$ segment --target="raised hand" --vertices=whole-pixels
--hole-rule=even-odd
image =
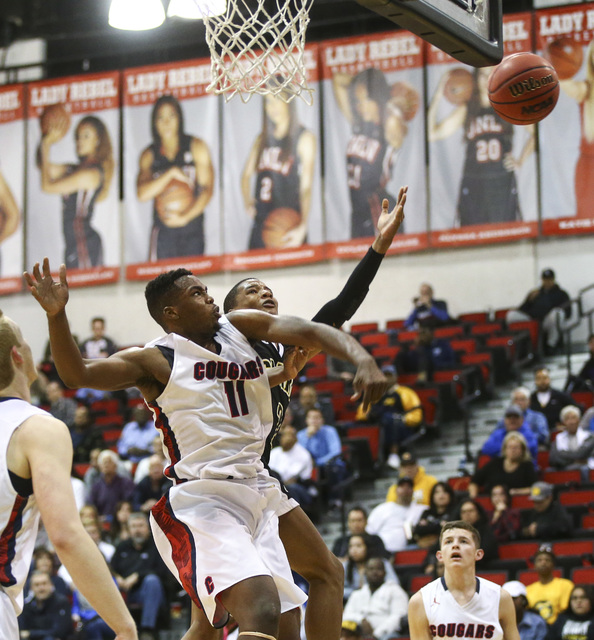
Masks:
[[[388,381],[373,359],[369,358],[360,364],[358,368],[353,383],[353,387],[356,393],[351,397],[351,401],[361,398],[363,405],[363,410],[366,411],[370,405],[378,402],[385,394],[389,386]]]
[[[29,290],[33,296],[39,303],[49,316],[55,315],[64,309],[68,301],[69,296],[65,264],[61,265],[59,271],[59,282],[55,282],[51,275],[48,257],[45,257],[41,269],[39,263],[35,263],[31,275],[28,271],[24,273],[24,278]]]
[[[379,234],[373,245],[374,249],[380,253],[385,253],[391,244],[404,219],[404,208],[407,197],[408,186],[404,186],[400,188],[396,205],[390,213],[389,208],[389,204],[387,199],[382,200],[382,211],[377,224]]]

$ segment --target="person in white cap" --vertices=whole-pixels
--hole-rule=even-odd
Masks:
[[[548,630],[547,624],[541,616],[528,608],[528,603],[526,587],[523,583],[517,580],[512,580],[503,584],[502,588],[509,593],[512,598],[515,607],[518,630],[521,640],[544,640],[547,634]]]

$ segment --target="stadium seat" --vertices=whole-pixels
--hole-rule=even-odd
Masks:
[[[537,581],[538,579],[538,573],[534,570],[527,570],[518,572],[516,579],[523,583],[523,584],[527,586]],[[563,572],[561,568],[557,568],[553,570],[553,576],[559,578],[563,578]]]
[[[393,562],[396,568],[401,565],[422,565],[427,557],[428,551],[427,549],[412,549],[410,550],[404,550],[396,552],[393,559]]]
[[[462,336],[464,333],[464,327],[461,325],[449,325],[451,326],[438,327],[434,329],[434,337],[442,339],[451,338],[455,336]]]
[[[504,560],[511,559],[526,559],[532,557],[536,552],[540,546],[538,542],[512,542],[499,545],[499,558]]]
[[[594,584],[594,567],[575,567],[571,572],[571,581],[575,584]]]
[[[459,315],[458,320],[463,323],[470,324],[483,324],[487,322],[489,318],[488,312],[471,312]]]
[[[554,485],[581,484],[581,473],[579,469],[573,469],[571,470],[565,470],[545,471],[543,474],[543,479],[544,481]]]
[[[507,571],[478,571],[477,576],[485,579],[495,583],[501,586],[509,580],[509,576]]]
[[[409,593],[413,594],[420,590],[420,589],[435,579],[432,575],[420,574],[412,577],[410,582],[409,589]]]

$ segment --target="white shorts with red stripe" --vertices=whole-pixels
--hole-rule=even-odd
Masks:
[[[16,612],[12,601],[0,586],[0,637],[3,640],[19,640],[19,631]]]
[[[280,503],[281,495],[276,484],[256,480],[222,480],[205,479],[185,482],[172,488],[152,509],[151,526],[156,545],[164,561],[194,602],[203,608],[213,627],[225,621],[226,614],[217,599],[218,594],[237,583],[251,577],[269,575],[274,579],[279,592],[282,613],[296,608],[306,601],[306,596],[294,583],[285,551],[278,534],[278,517],[276,513]]]

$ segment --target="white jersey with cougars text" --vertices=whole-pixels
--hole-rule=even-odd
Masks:
[[[456,639],[471,638],[489,640],[503,640],[503,631],[499,621],[499,607],[501,588],[496,584],[484,579],[476,577],[476,591],[473,597],[464,607],[458,603],[447,588],[444,577],[433,581],[421,589],[422,597],[431,635],[436,638],[452,638]]]
[[[220,346],[220,353],[216,354],[183,337],[173,333],[148,343],[146,347],[164,347],[173,350],[172,369],[168,384],[160,396],[148,405],[153,411],[157,428],[161,431],[165,450],[169,460],[165,475],[177,483],[185,480],[213,478],[236,479],[254,478],[263,467],[261,459],[267,436],[272,427],[272,404],[269,383],[263,363],[248,341],[226,318],[222,316],[215,340]]]
[[[15,430],[26,420],[34,415],[49,415],[48,413],[19,398],[0,398],[0,589],[9,596],[17,615],[21,612],[23,605],[23,588],[29,571],[39,523],[39,513],[34,496],[30,491],[21,491],[31,495],[21,495],[14,489],[7,465],[7,451],[10,440]]]

